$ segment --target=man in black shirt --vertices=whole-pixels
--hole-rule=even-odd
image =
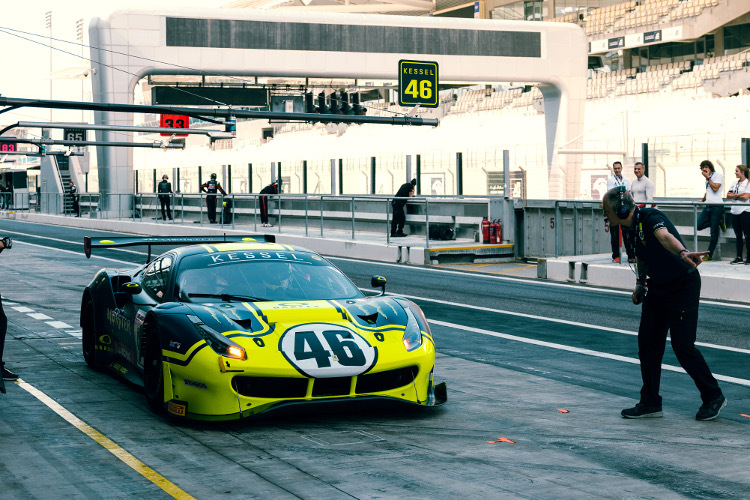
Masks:
[[[411,182],[403,184],[395,194],[396,198],[392,200],[393,216],[391,226],[391,237],[404,237],[407,235],[402,231],[406,221],[404,209],[407,202],[407,198],[414,196],[415,188],[417,181],[413,178]]]
[[[168,177],[165,173],[162,178],[162,181],[158,185],[159,200],[161,209],[162,220],[172,220],[170,205],[170,200],[172,192],[172,187],[170,182],[168,182]]]
[[[640,400],[633,408],[624,409],[621,414],[626,418],[662,417],[662,399],[659,393],[661,365],[669,330],[672,346],[679,363],[692,378],[700,392],[703,403],[696,415],[697,420],[712,420],[717,418],[727,401],[699,350],[695,348],[701,282],[697,267],[708,252],[689,252],[669,217],[655,208],[637,208],[631,195],[623,189],[613,188],[606,193],[603,200],[604,213],[613,226],[622,225],[628,236],[634,240],[636,255],[637,279],[632,298],[634,304],[643,303],[638,336],[639,356],[643,383]]]
[[[260,196],[260,203],[261,221],[263,227],[273,227],[269,222],[268,209],[268,196]],[[270,194],[277,194],[281,192],[281,180],[276,180],[262,189],[259,194],[269,195]]]
[[[210,180],[200,186],[200,191],[208,193],[206,197],[206,201],[209,223],[216,223],[216,198],[217,192],[221,192],[224,196],[226,193],[216,179],[217,177],[215,173],[210,174]]]
[[[79,198],[76,187],[73,181],[69,181],[69,193],[71,200],[72,207],[72,211],[76,217],[80,217]]]

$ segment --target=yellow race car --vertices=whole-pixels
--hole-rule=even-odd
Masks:
[[[215,238],[192,237],[83,239],[87,257],[94,248],[142,245],[152,245],[187,245],[172,249],[139,267],[125,272],[102,268],[83,292],[81,315],[84,357],[89,366],[108,369],[143,387],[150,407],[174,416],[206,420],[228,420],[251,416],[284,405],[314,402],[381,398],[434,407],[447,401],[446,384],[434,384],[435,347],[430,328],[420,308],[410,300],[385,295],[385,277],[373,276],[372,285],[384,289],[382,295],[367,297],[336,267],[320,255],[305,249],[275,243],[273,236],[231,236]]]

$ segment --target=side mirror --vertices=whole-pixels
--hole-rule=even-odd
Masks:
[[[140,284],[136,282],[129,282],[122,285],[122,291],[130,295],[136,295],[141,293],[142,289]]]
[[[374,288],[378,288],[378,287],[382,288],[382,294],[380,295],[385,295],[385,292],[386,278],[382,276],[377,275],[373,275],[371,279],[371,286]]]

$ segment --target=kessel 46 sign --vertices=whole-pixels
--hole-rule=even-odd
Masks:
[[[423,107],[438,107],[438,62],[399,60],[399,105],[404,106],[415,106],[418,104]]]

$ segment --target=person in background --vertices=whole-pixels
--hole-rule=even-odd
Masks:
[[[655,208],[654,199],[654,183],[649,178],[645,176],[645,170],[642,162],[636,162],[634,165],[634,172],[636,179],[631,184],[631,193],[635,202],[637,203],[640,208],[644,208],[648,203],[651,208]]]
[[[695,417],[698,421],[715,420],[727,401],[701,353],[695,346],[701,283],[700,275],[697,268],[706,252],[691,252],[687,250],[675,226],[667,216],[657,209],[637,207],[631,194],[613,189],[606,193],[603,202],[604,212],[612,225],[622,225],[626,231],[633,233],[637,258],[636,284],[631,298],[634,304],[643,304],[638,334],[638,353],[643,384],[640,393],[640,400],[634,407],[622,410],[621,415],[625,418],[662,417],[662,398],[660,394],[661,366],[669,331],[672,348],[680,364],[692,379],[700,392],[702,403]]]
[[[622,163],[619,161],[615,161],[612,166],[614,174],[607,180],[607,189],[608,191],[619,186],[625,186],[627,191],[631,191],[631,186],[630,181],[622,176]],[[612,254],[612,261],[616,263],[620,263],[620,253],[621,231],[619,227],[615,227],[610,224],[610,239]],[[624,243],[629,263],[636,263],[635,255],[629,238],[622,238]]]
[[[12,381],[18,379],[18,375],[17,375],[6,368],[3,359],[4,344],[7,328],[7,319],[2,306],[2,301],[0,297],[0,371],[2,380]],[[0,239],[0,253],[5,249],[10,249],[12,245],[12,240],[8,237]],[[5,393],[4,383],[0,385],[1,392]]]
[[[702,230],[710,226],[710,239],[708,248],[708,252],[703,258],[704,262],[712,260],[714,252],[718,242],[720,226],[722,231],[726,230],[723,214],[723,205],[722,186],[724,182],[722,174],[716,172],[712,163],[710,160],[705,160],[700,163],[701,173],[705,180],[705,188],[706,192],[701,201],[708,204],[700,213],[697,220],[697,229]]]
[[[274,227],[269,223],[268,208],[268,196],[260,196],[260,203],[261,221],[263,227]],[[264,187],[259,193],[263,195],[268,195],[277,194],[281,193],[281,183],[280,179],[279,179]]]
[[[750,266],[750,181],[748,177],[750,173],[748,167],[743,164],[739,164],[735,169],[735,173],[737,180],[731,187],[727,195],[729,199],[735,201],[730,210],[732,217],[732,225],[735,233],[736,241],[737,257],[729,264],[734,265],[746,264]],[[743,262],[743,233],[744,235],[744,243],[747,248],[748,259]]]
[[[5,209],[6,207],[6,192],[4,179],[1,173],[0,175],[0,209]]]
[[[162,220],[172,220],[172,216],[170,206],[170,202],[172,191],[173,193],[171,184],[168,180],[168,175],[164,174],[162,180],[158,185],[159,200],[161,209]]]
[[[403,237],[408,236],[403,231],[406,220],[404,209],[409,197],[415,196],[415,188],[417,183],[416,179],[412,179],[411,182],[403,184],[395,194],[395,199],[392,200],[393,215],[392,220],[390,237]]]
[[[226,193],[217,180],[217,175],[213,172],[210,176],[210,180],[200,186],[200,192],[207,192],[206,201],[209,223],[216,224],[216,200],[217,192],[221,192],[224,196]]]
[[[77,218],[80,216],[79,197],[77,193],[77,189],[73,181],[69,181],[69,195],[71,198],[72,213],[73,212]]]

